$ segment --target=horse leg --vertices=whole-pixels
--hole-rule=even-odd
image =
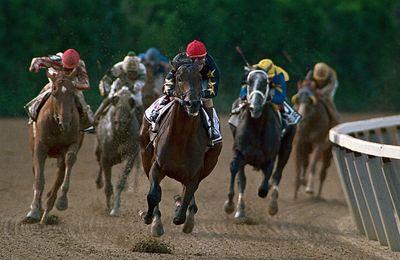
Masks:
[[[156,208],[161,200],[162,192],[160,185],[160,183],[164,177],[165,176],[161,171],[157,163],[158,162],[154,162],[151,168],[149,173],[150,189],[148,195],[147,194],[148,209],[146,213],[140,215],[144,215],[143,217],[144,223],[148,225],[148,224],[152,223],[154,212],[155,206]]]
[[[67,194],[69,189],[70,179],[72,171],[72,168],[77,159],[76,156],[79,149],[79,145],[77,144],[73,144],[75,145],[71,145],[66,154],[65,163],[66,161],[66,168],[65,173],[64,180],[61,187],[62,194],[61,195],[57,201],[56,206],[58,210],[66,210],[68,207],[68,201]]]
[[[159,208],[158,204],[154,209],[153,214],[153,219],[151,225],[151,235],[154,237],[159,237],[163,235],[164,234],[164,230],[163,225],[161,219],[161,213],[159,209]]]
[[[139,176],[142,175],[143,170],[142,169],[141,159],[141,155],[139,152],[138,155],[135,159],[134,161],[135,175],[134,173],[132,177],[132,181],[130,184],[128,191],[131,192],[136,192],[139,186]]]
[[[120,176],[120,177],[117,187],[116,185],[116,190],[114,200],[113,208],[110,213],[111,216],[118,216],[120,213],[121,193],[123,190],[126,184],[127,179],[133,167],[135,159],[136,159],[137,155],[137,153],[132,156],[127,157],[127,161],[123,171]]]
[[[107,163],[104,161],[103,160],[102,165],[104,176],[105,183],[104,190],[106,198],[106,200],[107,210],[111,210],[112,206],[113,188],[112,182],[111,180],[112,170],[112,166]]]
[[[292,145],[293,141],[296,131],[296,127],[292,125],[288,127],[286,133],[281,141],[280,147],[278,155],[278,159],[277,166],[274,173],[273,178],[273,185],[279,185],[282,177],[282,172],[288,161],[292,150]]]
[[[99,147],[99,145],[97,142],[96,153],[95,151],[97,161],[99,165],[99,170],[96,179],[96,185],[97,189],[101,189],[104,185],[102,175],[102,170],[101,155],[101,151]]]
[[[243,197],[244,197],[244,193],[246,185],[246,178],[244,170],[244,167],[241,167],[239,171],[238,180],[238,186],[239,190],[238,203],[235,215],[234,217],[237,219],[243,219],[246,217],[245,212],[245,205]]]
[[[322,156],[322,165],[320,173],[320,183],[317,197],[321,197],[321,195],[323,184],[326,178],[327,172],[327,170],[331,164],[332,154],[330,146],[329,148],[325,150],[323,155]]]
[[[233,213],[234,209],[235,206],[233,201],[234,195],[235,178],[240,168],[240,167],[244,167],[244,164],[243,159],[240,153],[236,151],[235,155],[231,163],[230,168],[231,175],[228,195],[228,199],[224,204],[224,211],[228,214],[229,214]]]
[[[189,205],[187,217],[185,223],[183,227],[183,232],[186,233],[190,233],[193,231],[194,225],[194,217],[198,210],[198,209],[197,205],[195,201],[195,197],[194,195]]]
[[[309,177],[307,181],[307,185],[305,191],[307,193],[311,195],[314,194],[314,177],[316,173],[317,168],[317,164],[323,150],[321,148],[322,145],[320,143],[316,148],[315,152],[312,155],[311,159],[311,163]]]
[[[41,221],[42,224],[45,224],[47,220],[48,214],[53,208],[55,201],[57,197],[57,193],[63,181],[65,172],[65,166],[66,168],[65,161],[65,156],[63,155],[58,158],[57,165],[58,168],[56,174],[56,179],[51,190],[49,192],[47,196],[48,198],[46,203],[46,207],[43,214]]]
[[[194,194],[198,187],[198,182],[197,177],[188,184],[183,186],[183,197],[181,205],[177,207],[173,221],[174,225],[180,225],[185,223],[186,219],[186,214],[189,204],[193,198]]]
[[[36,221],[40,220],[42,208],[41,201],[41,197],[43,193],[45,183],[44,174],[44,170],[45,162],[47,155],[47,148],[44,146],[39,144],[35,145],[33,157],[33,161],[34,181],[33,189],[34,193],[33,200],[30,207],[31,209],[27,215],[27,219],[30,219]]]
[[[259,188],[258,192],[258,196],[262,198],[265,198],[267,195],[269,191],[269,180],[272,174],[273,169],[275,160],[275,158],[273,159],[268,161],[263,165],[262,165],[261,169],[264,176],[264,178]]]

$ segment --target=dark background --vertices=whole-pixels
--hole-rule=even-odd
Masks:
[[[170,59],[192,39],[198,39],[206,43],[209,52],[215,59],[221,71],[221,84],[219,94],[215,101],[220,111],[227,112],[231,103],[238,95],[243,62],[235,50],[236,45],[240,45],[252,64],[265,57],[270,58],[278,65],[286,69],[290,75],[289,97],[296,91],[296,83],[316,62],[324,61],[337,70],[340,84],[336,97],[336,102],[341,112],[366,111],[396,111],[400,109],[400,93],[398,83],[400,76],[397,72],[400,64],[400,6],[399,1],[381,0],[309,0],[237,1],[233,0],[213,1],[196,0],[185,1],[155,0],[151,1],[105,0],[33,1],[12,0],[0,2],[0,116],[24,116],[23,105],[35,96],[47,81],[43,70],[39,74],[29,73],[28,68],[33,57],[44,56],[71,48],[77,49],[86,63],[92,89],[85,94],[89,103],[96,109],[101,100],[97,88],[100,78],[111,65],[121,60],[130,49],[140,53],[153,46],[158,48]],[[290,55],[292,62],[284,57],[284,50]]]

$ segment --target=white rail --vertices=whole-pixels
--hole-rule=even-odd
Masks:
[[[400,149],[400,116],[385,117],[341,124],[330,130],[329,139],[334,144],[333,154],[343,189],[352,215],[359,232],[371,240],[378,240],[381,245],[388,246],[394,251],[400,251],[400,233],[399,229],[400,203],[400,173],[399,169]]]

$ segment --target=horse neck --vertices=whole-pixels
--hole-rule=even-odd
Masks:
[[[183,107],[176,101],[173,102],[177,102],[173,105],[171,117],[169,121],[169,136],[175,137],[175,138],[179,136],[181,143],[185,143],[191,140],[192,136],[195,135],[200,125],[200,115],[193,117],[189,117]]]
[[[315,105],[305,105],[307,106],[311,106],[311,107],[308,113],[304,115],[303,119],[299,125],[299,132],[304,132],[307,136],[309,132],[311,132],[320,131],[321,129],[318,125],[321,121],[321,115],[320,111],[323,109],[323,105],[320,101]]]

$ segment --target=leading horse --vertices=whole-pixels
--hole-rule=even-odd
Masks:
[[[267,74],[261,70],[253,70],[248,74],[247,81],[248,85],[247,102],[242,104],[242,108],[238,113],[239,120],[236,126],[231,126],[234,142],[233,151],[234,155],[230,167],[231,175],[228,198],[224,205],[224,209],[227,214],[233,213],[235,205],[233,201],[234,193],[234,187],[236,175],[238,175],[238,184],[239,190],[238,203],[235,215],[235,218],[242,219],[246,217],[245,211],[244,194],[246,185],[245,166],[248,164],[263,172],[264,178],[259,188],[258,193],[259,197],[265,198],[272,186],[272,198],[269,208],[269,215],[275,215],[278,211],[278,186],[282,176],[282,172],[289,158],[292,147],[292,142],[297,128],[293,125],[288,126],[284,135],[282,137],[281,121],[278,113],[275,111],[274,106],[269,100],[269,83]],[[277,164],[272,181],[270,181],[275,165],[276,158],[278,158]],[[233,108],[237,108],[240,101],[236,100],[233,105]]]
[[[83,134],[80,130],[79,113],[77,107],[77,103],[74,92],[75,87],[72,81],[75,77],[77,71],[73,70],[70,74],[61,73],[54,75],[47,74],[52,82],[51,94],[39,112],[38,117],[36,122],[32,124],[29,130],[30,136],[30,146],[32,151],[33,163],[34,185],[33,184],[34,196],[31,205],[31,209],[27,215],[27,220],[31,222],[40,220],[42,224],[46,223],[47,218],[54,205],[57,195],[58,190],[61,186],[61,196],[57,199],[56,208],[59,210],[64,210],[68,208],[68,204],[67,191],[68,193],[72,167],[76,161],[77,155],[83,140]],[[57,176],[52,188],[47,195],[48,198],[43,213],[41,199],[44,189],[44,169],[46,157],[57,158]]]
[[[158,206],[161,199],[161,190],[160,183],[165,176],[175,179],[182,184],[183,188],[182,196],[175,197],[176,209],[173,223],[177,225],[185,224],[182,231],[188,233],[192,232],[194,225],[194,216],[197,211],[197,207],[194,195],[201,181],[211,173],[215,166],[222,148],[222,143],[215,144],[212,148],[208,147],[209,139],[201,113],[201,77],[198,66],[194,63],[180,65],[176,72],[176,94],[172,106],[161,121],[156,137],[151,142],[149,133],[150,124],[144,119],[140,135],[143,167],[150,181],[150,189],[147,196],[148,208],[147,212],[141,214],[146,225],[152,223],[151,232],[152,236],[161,236],[164,232],[161,220],[161,214]],[[189,208],[188,217],[186,214]]]

